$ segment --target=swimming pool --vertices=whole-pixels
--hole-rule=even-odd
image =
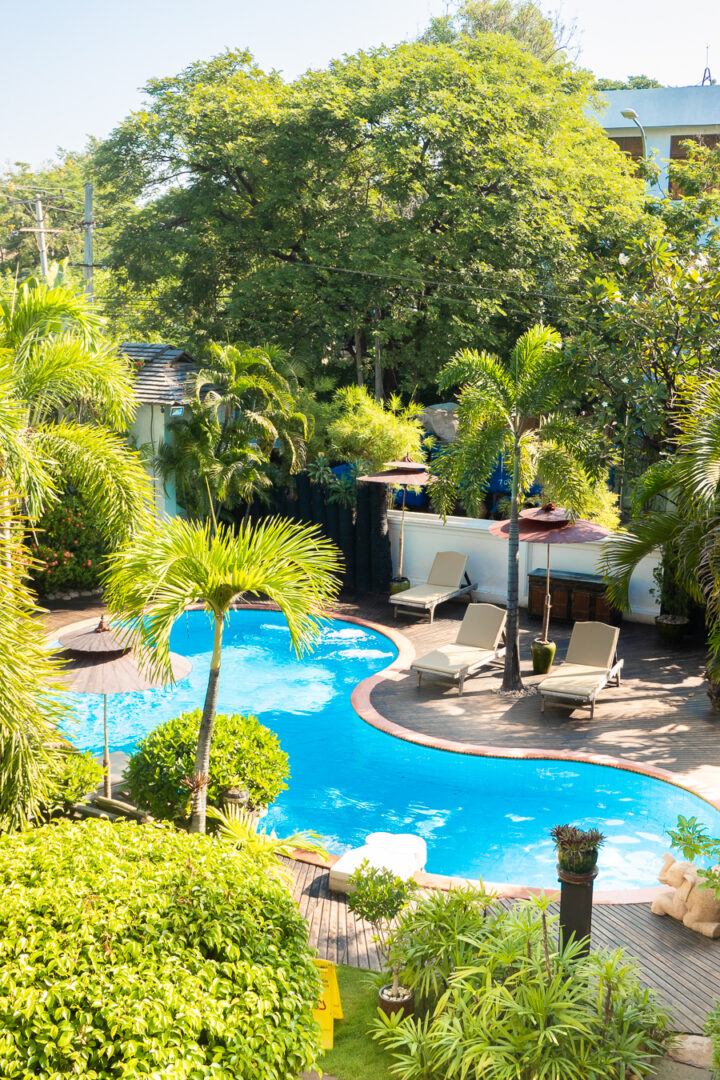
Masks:
[[[291,650],[289,633],[281,614],[245,609],[232,613],[225,632],[218,711],[252,712],[277,733],[290,761],[289,788],[270,809],[266,823],[280,834],[311,829],[325,836],[328,848],[336,853],[361,844],[366,834],[379,829],[420,833],[428,842],[428,871],[540,887],[556,887],[554,848],[547,834],[553,825],[566,822],[600,829],[608,838],[599,858],[598,889],[642,888],[657,884],[657,872],[668,843],[662,832],[681,815],[698,817],[720,836],[720,813],[698,797],[654,778],[614,768],[564,761],[487,758],[444,752],[396,739],[366,724],[354,713],[349,696],[358,682],[389,665],[398,653],[392,641],[368,627],[332,619],[313,653],[299,661]],[[211,630],[205,613],[189,612],[172,629],[171,648],[193,659],[192,675],[174,687],[109,699],[110,749],[131,752],[137,740],[165,719],[203,704],[210,660]],[[102,698],[75,697],[80,724],[70,736],[83,748],[102,753]]]

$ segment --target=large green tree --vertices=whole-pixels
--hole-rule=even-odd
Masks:
[[[116,303],[121,307],[144,300],[149,289],[161,318],[183,320],[197,337],[275,340],[321,371],[348,382],[375,363],[387,389],[431,388],[440,365],[458,348],[485,345],[503,350],[543,308],[548,319],[565,314],[565,292],[575,289],[590,256],[634,228],[642,209],[643,188],[618,149],[587,116],[590,79],[564,62],[544,63],[507,35],[481,34],[454,44],[413,43],[357,54],[288,83],[259,69],[247,53],[231,52],[147,86],[147,106],[129,117],[98,150],[95,164],[107,186],[106,205],[118,275]],[[136,204],[113,208],[114,191]]]
[[[434,462],[437,479],[430,489],[433,505],[446,515],[460,498],[469,513],[475,513],[486,493],[487,483],[501,455],[510,476],[510,521],[508,547],[506,655],[502,688],[506,691],[522,690],[518,643],[518,606],[519,506],[535,478],[549,483],[563,506],[576,513],[594,475],[597,479],[600,464],[585,425],[574,416],[573,382],[557,331],[538,324],[520,336],[505,360],[486,352],[463,351],[453,358],[440,374],[440,387],[443,391],[459,385],[457,438]]]
[[[170,672],[169,637],[174,623],[191,603],[203,604],[213,626],[213,650],[192,778],[188,778],[191,791],[191,831],[204,833],[210,754],[221,666],[223,628],[232,603],[247,594],[266,597],[277,603],[287,621],[294,648],[300,653],[319,636],[319,617],[339,588],[340,557],[337,548],[313,529],[277,518],[242,526],[236,534],[222,525],[214,531],[209,523],[191,523],[176,518],[155,523],[110,558],[105,597],[110,612],[132,626],[132,639],[150,666],[166,675]]]

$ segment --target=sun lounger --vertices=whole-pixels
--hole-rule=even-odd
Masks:
[[[380,832],[369,834],[366,838],[364,846],[348,851],[329,869],[329,887],[331,891],[347,893],[349,879],[365,860],[372,867],[391,870],[395,875],[405,880],[413,877],[416,871],[423,870],[427,860],[427,847],[423,838],[413,834],[396,834]]]
[[[469,592],[475,587],[471,582],[466,572],[468,556],[460,553],[447,551],[437,553],[428,577],[427,583],[418,585],[390,597],[390,601],[395,607],[394,614],[396,618],[398,608],[405,607],[412,610],[429,612],[431,622],[433,622],[435,608],[442,603]]]
[[[410,667],[418,673],[418,687],[422,682],[423,674],[458,681],[460,696],[463,692],[465,678],[499,659],[506,653],[502,645],[507,614],[504,610],[494,605],[483,603],[471,603],[465,613],[454,643],[443,645],[415,660]]]
[[[619,629],[600,622],[575,622],[565,660],[538,688],[541,696],[541,711],[544,711],[546,698],[573,708],[588,704],[593,718],[596,698],[603,688],[610,684],[620,686],[620,675],[624,661],[618,660],[616,655]]]

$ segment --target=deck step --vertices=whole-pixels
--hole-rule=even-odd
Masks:
[[[122,800],[109,797],[98,794],[92,797],[92,805],[107,812],[133,820],[144,823],[151,820],[150,815],[131,804]]]
[[[103,819],[113,822],[118,821],[119,815],[112,813],[90,804],[82,804],[78,803],[73,805],[72,810],[82,817],[89,818]]]

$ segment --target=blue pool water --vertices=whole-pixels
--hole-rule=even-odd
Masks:
[[[290,761],[289,787],[271,808],[266,822],[280,834],[312,829],[325,836],[328,848],[336,853],[361,844],[366,834],[379,829],[419,833],[428,841],[428,871],[536,886],[556,885],[554,848],[547,834],[553,825],[566,822],[599,827],[608,839],[601,852],[598,889],[653,886],[667,841],[662,830],[675,823],[678,814],[695,815],[708,825],[712,835],[720,835],[720,814],[704,801],[672,785],[614,768],[548,760],[526,761],[475,757],[433,750],[395,739],[369,726],[356,715],[349,700],[355,684],[394,661],[396,648],[385,636],[355,624],[332,620],[312,654],[299,661],[291,650],[288,629],[279,613],[246,610],[233,612],[225,631],[218,711],[252,712],[277,733]],[[191,612],[178,621],[172,633],[171,648],[193,659],[192,675],[174,688],[109,698],[110,749],[131,752],[137,740],[160,722],[182,711],[202,706],[208,674],[211,642],[210,622],[202,612]],[[79,726],[71,735],[80,747],[102,753],[102,698],[76,697]]]

